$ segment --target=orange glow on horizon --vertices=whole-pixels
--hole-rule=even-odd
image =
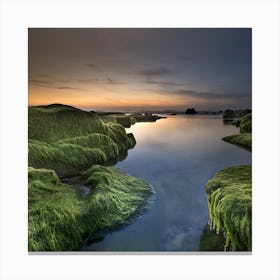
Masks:
[[[172,96],[172,98],[168,95],[146,92],[141,92],[141,97],[131,90],[125,88],[120,92],[109,92],[103,89],[91,91],[68,90],[43,89],[39,89],[30,86],[29,91],[28,105],[32,106],[41,105],[46,105],[54,103],[58,103],[70,105],[76,107],[88,108],[93,110],[97,109],[112,108],[122,108],[139,109],[183,107],[185,107],[187,100],[181,96]]]

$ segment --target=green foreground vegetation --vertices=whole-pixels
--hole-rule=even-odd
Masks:
[[[251,235],[252,227],[251,213],[252,203],[252,166],[232,166],[219,171],[206,185],[206,190],[208,202],[210,227],[207,232],[203,234],[200,243],[200,250],[220,250],[219,242],[224,243],[224,250],[239,251],[252,251],[252,245]],[[229,143],[234,144],[249,151],[252,151],[252,114],[248,113],[235,123],[240,129],[240,134],[224,137],[223,140]],[[231,116],[242,115],[248,110],[242,111],[237,111],[227,110],[223,118]],[[221,234],[225,236],[225,241],[222,242]],[[215,230],[217,234],[216,236],[212,234],[212,230]]]
[[[210,229],[215,229],[217,233],[222,232],[224,233],[226,239],[225,246],[225,250],[240,251],[251,251],[252,247],[251,238],[251,230],[252,186],[252,171],[251,166],[234,166],[232,167],[226,168],[216,173],[213,179],[209,180],[206,186],[206,190],[208,201],[210,221]]]
[[[244,133],[242,134],[238,134],[224,137],[223,140],[229,143],[234,144],[249,151],[251,151],[252,147],[252,137],[251,133]]]
[[[55,170],[59,176],[70,176],[79,174],[79,172],[88,168],[93,164],[110,165],[114,164],[118,161],[124,159],[127,155],[128,149],[133,148],[136,142],[132,133],[127,134],[123,126],[115,123],[105,123],[95,114],[83,111],[70,106],[56,104],[47,106],[29,107],[29,141],[28,145],[29,149],[29,166],[37,168],[45,168]]]
[[[28,212],[29,218],[28,223],[29,251],[55,251],[74,250],[88,237],[97,232],[111,229],[127,222],[130,217],[139,211],[152,191],[151,187],[142,180],[126,175],[116,168],[110,166],[123,159],[127,156],[127,151],[135,146],[136,142],[132,133],[126,134],[124,126],[128,126],[122,121],[129,118],[129,123],[140,121],[154,121],[160,117],[156,116],[137,114],[137,118],[120,114],[109,114],[101,116],[93,112],[86,112],[70,106],[59,104],[45,106],[28,107],[28,162],[29,166],[28,173]],[[61,182],[59,177],[75,176],[80,176],[83,185],[68,185]]]
[[[152,193],[152,188],[145,181],[126,175],[116,168],[95,165],[81,174],[85,185],[89,189],[86,198],[80,187],[62,184],[54,171],[43,169],[36,169],[29,167],[28,174],[28,204],[29,224],[28,229],[29,251],[57,251],[74,250],[91,234],[97,232],[107,230],[126,223],[129,218],[140,210],[147,197]]]
[[[234,144],[242,148],[246,149],[250,151],[252,150],[252,114],[250,113],[246,115],[237,122],[237,126],[241,127],[240,128],[240,134],[237,134],[229,136],[224,137],[223,140],[229,143]]]

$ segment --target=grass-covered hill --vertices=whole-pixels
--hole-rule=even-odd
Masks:
[[[105,123],[101,120],[99,116],[90,112],[86,112],[70,106],[59,104],[54,104],[46,106],[29,107],[28,112],[28,127],[29,149],[29,166],[37,168],[46,168],[55,170],[59,176],[67,176],[76,174],[94,164],[108,165],[113,164],[122,159],[127,155],[127,150],[133,147],[136,143],[132,134],[126,134],[124,127],[119,124],[111,122]]]
[[[210,224],[210,228],[214,229],[218,232],[223,232],[226,238],[225,249],[235,251],[251,251],[252,247],[251,233],[252,229],[252,217],[251,213],[252,203],[252,171],[251,166],[233,166],[219,171],[211,180],[209,180],[206,186],[206,191],[208,200]]]

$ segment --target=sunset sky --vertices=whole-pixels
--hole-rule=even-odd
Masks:
[[[251,29],[234,29],[188,28],[148,29],[86,28],[82,29],[32,28],[28,31],[29,83],[29,105],[39,105],[55,103],[62,103],[78,107],[86,110],[107,111],[153,111],[170,110],[181,111],[189,107],[194,107],[198,110],[223,110],[229,108],[241,109],[251,108]]]

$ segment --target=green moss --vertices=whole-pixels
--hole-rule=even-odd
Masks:
[[[89,194],[84,198],[80,196],[77,187],[64,184],[61,183],[53,170],[28,168],[28,174],[29,200],[28,207],[28,245],[29,251],[61,251],[74,250],[90,235],[101,231],[108,230],[125,223],[133,215],[140,211],[146,197],[152,193],[152,189],[145,181],[126,175],[116,168],[112,167],[93,166],[82,174],[87,186],[90,190]]]
[[[251,166],[236,166],[232,167],[226,168],[216,174],[213,179],[209,180],[206,186],[206,191],[208,200],[210,223],[211,228],[216,230],[216,232],[224,232],[226,239],[225,249],[243,251],[250,251],[252,247],[251,242],[251,219],[252,197]]]
[[[252,114],[250,113],[243,117],[240,121],[239,128],[240,126],[240,133],[251,133],[252,131]]]
[[[70,106],[53,104],[48,106],[29,107],[28,112],[28,135],[29,139],[37,140],[42,141],[49,143],[55,142],[62,139],[72,137],[80,136],[84,136],[88,134],[95,133],[106,134],[107,130],[106,125],[101,121],[97,115],[92,113],[83,111]]]
[[[67,138],[51,144],[46,143],[41,141],[29,140],[29,165],[36,168],[46,168],[55,170],[60,176],[67,176],[74,175],[87,168],[88,168],[93,164],[103,164],[107,165],[116,163],[123,155],[123,153],[120,157],[119,146],[108,136],[96,133],[91,135],[69,138]]]
[[[137,122],[154,122],[159,119],[164,117],[157,116],[159,115],[147,114],[136,113],[130,114],[117,113],[107,114],[109,113],[105,114],[103,113],[99,115],[102,120],[107,123],[110,122],[121,124],[123,127],[128,128],[130,127]]]
[[[252,133],[251,135],[252,129],[252,116],[251,112],[240,119],[236,122],[236,126],[239,126],[240,128],[240,134],[233,135],[229,136],[223,138],[223,140],[229,143],[234,144],[240,147],[250,151],[252,150]]]
[[[50,170],[28,168],[28,245],[29,251],[43,251],[50,250],[57,251],[74,248],[85,238],[86,225],[82,224],[81,220],[84,214],[83,205],[84,204],[77,195],[75,190],[69,186],[62,184],[59,180],[55,172]]]
[[[128,139],[129,147],[132,148],[136,145],[136,141],[133,134],[132,133],[128,133],[127,135]]]
[[[228,136],[223,138],[223,140],[229,143],[234,144],[247,150],[251,151],[252,147],[252,134],[250,133],[241,133],[243,134],[239,134]]]
[[[129,116],[118,116],[120,117],[115,117],[117,123],[121,124],[123,127],[127,128],[131,127],[132,124],[131,119]]]
[[[93,216],[99,222],[91,224],[95,231],[103,230],[106,228],[114,227],[127,221],[130,216],[136,213],[140,210],[139,207],[145,202],[147,197],[153,192],[149,184],[142,180],[122,173],[119,169],[112,167],[106,167],[95,165],[82,174],[82,177],[87,185],[94,189],[94,195],[90,196],[89,203],[91,209],[90,216]]]
[[[86,112],[70,106],[59,104],[53,104],[46,106],[29,107],[29,139],[28,143],[29,153],[28,163],[30,167],[28,171],[29,201],[29,250],[34,251],[59,250],[73,250],[91,234],[123,224],[142,207],[146,197],[152,192],[151,187],[144,181],[124,174],[114,167],[94,166],[83,173],[83,180],[90,190],[89,196],[82,196],[79,187],[64,184],[60,182],[58,176],[72,176],[80,173],[94,164],[111,165],[126,157],[128,149],[133,148],[136,143],[133,133],[126,134],[125,128],[117,121],[115,116],[106,116],[106,124],[95,112]],[[131,123],[135,123],[135,119],[129,118]]]
[[[58,104],[34,107],[29,107],[29,165],[38,168],[54,169],[60,176],[68,176],[77,174],[82,170],[88,168],[93,164],[111,165],[123,159],[127,156],[127,151],[135,146],[135,140],[132,134],[127,135],[124,127],[119,124],[113,123],[106,124],[94,113],[82,111],[70,106]]]

